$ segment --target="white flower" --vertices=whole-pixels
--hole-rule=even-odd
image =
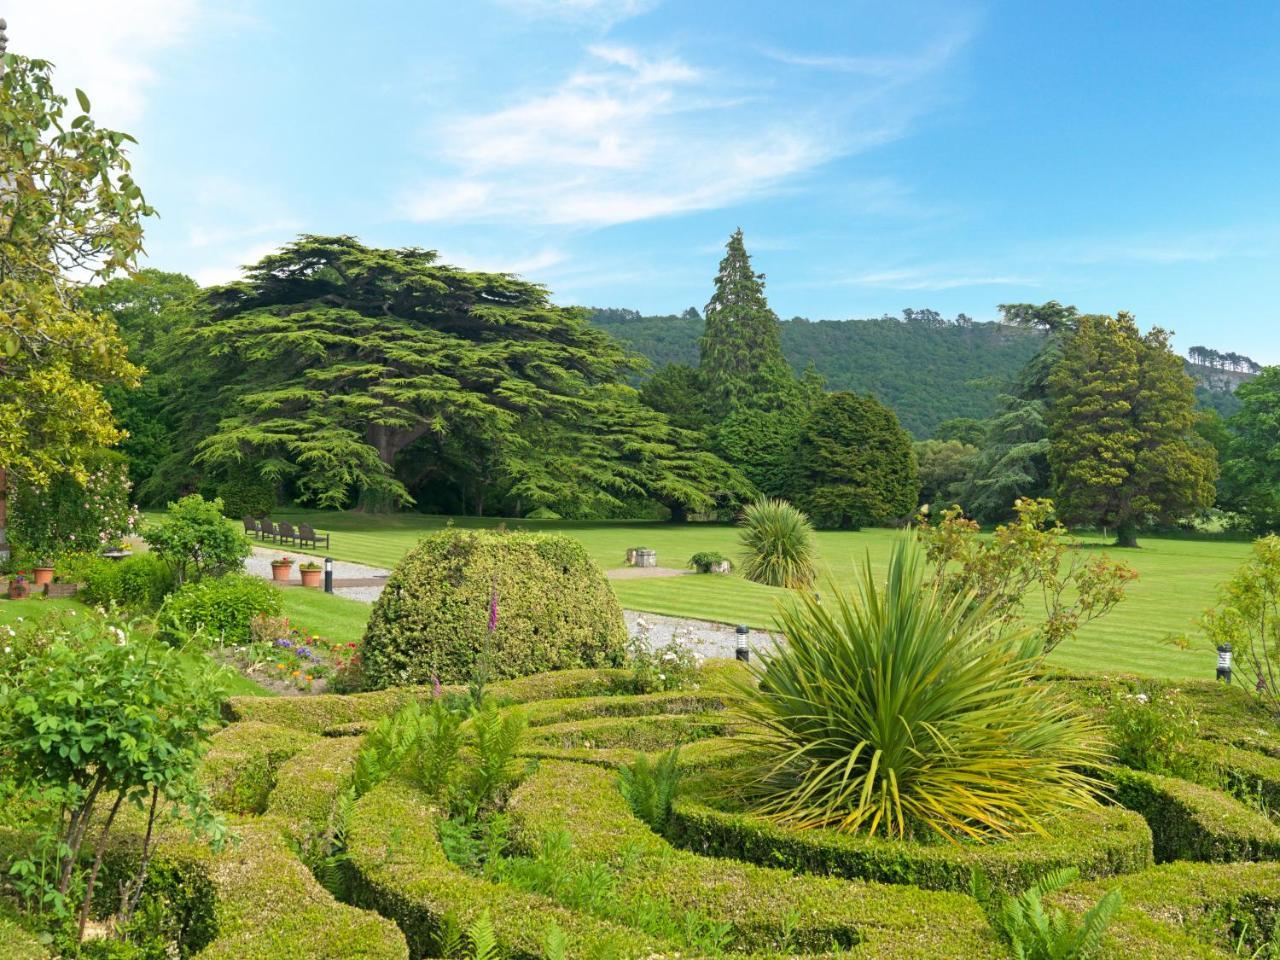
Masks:
[[[677,659],[677,655],[673,652],[669,651],[664,653],[662,657],[663,661],[672,661]]]
[[[1143,693],[1139,693],[1136,697],[1139,703],[1144,704],[1148,702],[1149,698],[1147,694]]]
[[[5,646],[4,649],[4,654],[8,654],[12,652],[12,648],[9,646]]]

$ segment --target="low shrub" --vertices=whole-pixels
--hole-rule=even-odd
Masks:
[[[469,683],[480,671],[490,681],[570,668],[616,666],[622,663],[626,633],[620,607],[603,573],[579,542],[565,536],[450,529],[423,539],[396,567],[373,608],[361,650],[366,681],[374,689],[400,684]]]
[[[777,499],[762,499],[747,507],[743,512],[741,524],[741,541],[743,552],[740,564],[741,573],[747,580],[769,586],[801,589],[811,585],[816,575],[815,564],[816,547],[813,528],[805,514],[785,501]]]
[[[87,604],[105,606],[115,604],[124,609],[139,612],[149,612],[158,609],[173,587],[173,577],[169,565],[152,554],[145,553],[115,561],[98,558],[83,569],[83,586],[78,597]]]
[[[1280,828],[1264,815],[1222,792],[1184,780],[1120,768],[1106,768],[1105,775],[1112,785],[1117,803],[1142,815],[1150,825],[1154,839],[1154,854],[1157,862],[1180,860],[1227,862],[1280,858]]]
[[[170,565],[175,583],[179,585],[211,576],[215,577],[238,570],[251,551],[250,541],[222,517],[222,502],[218,500],[207,501],[197,494],[191,494],[169,504],[164,516],[144,526],[143,537],[154,553]]]
[[[201,778],[209,790],[212,802],[218,809],[239,814],[260,814],[265,811],[270,795],[275,788],[278,769],[284,762],[316,741],[315,735],[292,729],[254,722],[245,722],[228,726],[214,736],[201,768]]]
[[[227,644],[243,644],[250,640],[252,619],[260,615],[278,616],[283,608],[280,591],[263,579],[245,574],[227,574],[186,584],[165,599],[157,617],[157,628],[160,635],[171,642],[179,643],[200,635],[208,642]]]
[[[1172,689],[1150,685],[1136,692],[1121,694],[1114,699],[1107,714],[1107,723],[1112,755],[1117,762],[1137,770],[1192,779],[1202,779],[1206,767],[1194,752],[1199,740],[1199,726],[1189,700]]]

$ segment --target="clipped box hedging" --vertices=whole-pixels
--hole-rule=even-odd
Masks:
[[[1121,877],[1077,883],[1051,898],[1051,902],[1082,914],[1110,889],[1119,888],[1123,897],[1122,906],[1094,960],[1203,960],[1266,955],[1255,953],[1272,935],[1280,908],[1280,865],[1275,862],[1220,864],[1181,862],[1160,865],[1145,871]]]
[[[276,784],[267,803],[267,813],[276,817],[294,839],[301,842],[322,835],[330,825],[337,796],[349,779],[361,744],[359,738],[325,738],[300,751],[280,766],[276,776]]]
[[[514,843],[529,852],[538,850],[545,838],[563,832],[571,837],[574,861],[614,865],[624,861],[613,895],[622,900],[635,896],[662,899],[678,912],[695,911],[732,925],[734,941],[730,949],[783,953],[827,949],[834,944],[850,948],[846,957],[943,960],[1007,956],[1003,947],[993,938],[975,901],[963,895],[833,878],[797,875],[788,870],[701,856],[672,847],[633,815],[618,787],[616,773],[585,764],[545,762],[514,792],[508,805]]]
[[[726,736],[729,725],[724,716],[703,714],[687,714],[659,715],[623,718],[607,717],[538,726],[530,730],[526,740],[530,744],[562,749],[585,748],[607,749],[616,748],[647,752],[669,748],[705,739]]]
[[[527,705],[524,711],[529,727],[534,728],[546,725],[585,721],[600,718],[618,718],[663,715],[706,713],[724,709],[724,699],[714,692],[677,690],[643,695],[621,696],[593,696],[571,697],[534,702]]]
[[[1221,862],[1245,861],[1280,857],[1280,829],[1267,817],[1223,792],[1183,780],[1122,768],[1107,768],[1103,775],[1112,784],[1115,802],[1142,815],[1150,825],[1154,840],[1154,856],[1159,863],[1177,860]]]
[[[317,739],[314,734],[286,727],[251,721],[229,725],[215,735],[201,765],[201,779],[208,787],[215,807],[228,812],[243,814],[259,814],[265,811],[269,797],[275,786],[277,770],[281,764]]]
[[[359,799],[346,829],[353,902],[395,920],[404,934],[413,957],[439,956],[441,935],[448,922],[464,929],[487,909],[503,956],[539,957],[548,926],[554,922],[568,937],[570,958],[615,957],[623,960],[664,954],[662,944],[643,934],[564,909],[543,897],[518,891],[464,873],[447,860],[437,838],[436,813],[417,789],[397,779],[381,785]]]
[[[487,648],[491,673],[500,680],[560,669],[618,666],[623,659],[626,631],[620,606],[603,572],[579,542],[567,536],[495,531],[448,529],[422,539],[395,567],[372,610],[362,645],[364,672],[371,687],[430,683],[434,677],[445,683],[465,683],[473,676],[478,656]],[[498,609],[496,628],[490,632],[490,602],[496,593]]]

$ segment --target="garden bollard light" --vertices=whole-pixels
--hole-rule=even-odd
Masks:
[[[1225,643],[1217,647],[1218,661],[1217,659],[1216,679],[1230,683],[1232,674],[1232,648],[1230,643]]]
[[[747,639],[749,632],[749,628],[745,625],[737,625],[735,632],[737,644],[735,654],[737,661],[748,662],[750,654],[747,644]]]
[[[331,557],[324,557],[324,593],[333,594],[333,562]]]

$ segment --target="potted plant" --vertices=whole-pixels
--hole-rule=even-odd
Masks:
[[[19,571],[8,581],[8,597],[15,600],[26,599],[29,595],[30,591],[30,587],[24,571]]]
[[[54,578],[54,565],[51,559],[42,559],[33,566],[33,582],[36,587],[42,587],[52,583]]]
[[[716,573],[728,573],[731,568],[731,561],[718,552],[704,552],[695,553],[689,560],[689,567],[701,574]]]
[[[287,556],[281,556],[271,561],[273,580],[276,582],[289,582],[291,578],[291,573],[294,562],[292,558]]]
[[[320,587],[322,582],[322,568],[321,564],[315,561],[308,561],[300,564],[299,569],[303,587]]]

